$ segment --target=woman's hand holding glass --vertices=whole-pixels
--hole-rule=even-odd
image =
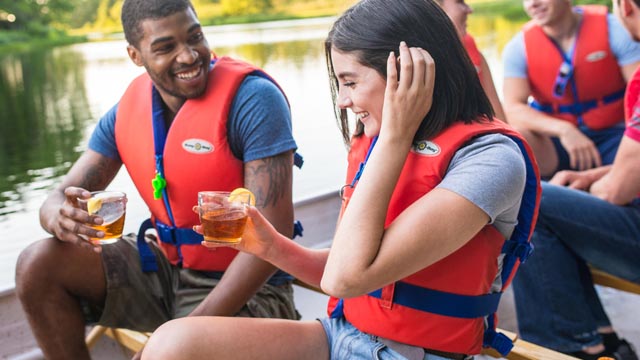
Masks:
[[[240,242],[235,244],[216,243],[204,241],[200,244],[214,251],[217,247],[229,247],[234,248],[240,251],[252,254],[264,259],[268,257],[268,253],[276,239],[282,236],[260,212],[255,206],[248,206],[248,217],[245,229]],[[196,225],[192,229],[202,235],[202,225]],[[193,211],[198,213],[199,209],[198,206],[194,206]]]
[[[387,81],[383,109],[383,119],[380,133],[390,136],[405,136],[410,133],[412,139],[422,121],[431,108],[435,79],[435,62],[429,53],[421,48],[409,48],[405,42],[400,42],[400,53],[397,59],[394,53],[390,53],[387,63]]]

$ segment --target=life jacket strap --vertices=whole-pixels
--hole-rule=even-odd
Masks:
[[[575,102],[571,104],[564,105],[544,104],[535,100],[529,101],[529,106],[539,111],[549,114],[557,113],[562,114],[571,114],[575,116],[580,116],[589,111],[599,106],[611,103],[621,99],[624,97],[625,90],[623,89],[605,96],[600,99],[595,99],[582,102]]]
[[[295,152],[294,155],[294,166],[295,166],[300,169],[301,169],[304,163],[304,159],[302,155],[301,155],[297,152]]]
[[[188,245],[200,244],[203,240],[203,236],[197,233],[191,228],[177,228],[167,224],[165,224],[160,221],[156,220],[156,229],[159,237],[161,241],[175,246]]]
[[[145,239],[145,235],[146,231],[153,228],[153,224],[151,219],[147,219],[141,223],[137,236],[137,244],[140,260],[142,271],[146,273],[149,272],[157,272],[158,268],[156,260],[155,255],[148,244]]]
[[[297,220],[295,222],[294,220],[293,234],[293,238],[300,237],[304,236],[303,235],[304,228],[303,227],[301,221]]]
[[[514,240],[509,240],[504,243],[502,250],[502,253],[508,254],[517,257],[520,261],[520,263],[524,263],[531,255],[533,253],[534,247],[530,242],[521,242]]]
[[[338,299],[338,300],[335,307],[332,311],[330,315],[329,314],[330,318],[339,318],[344,317],[344,300],[342,299]]]
[[[514,345],[510,338],[503,334],[498,332],[494,329],[487,329],[484,333],[483,342],[483,346],[492,348],[499,352],[502,356],[506,356],[512,349]]]
[[[393,296],[393,303],[399,305],[411,308],[417,310],[447,316],[459,318],[480,318],[495,313],[497,309],[502,292],[474,296],[470,295],[463,295],[445,292],[426,288],[404,282],[399,281],[395,283],[395,288]],[[379,289],[368,294],[368,295],[379,299],[383,298],[382,289]]]

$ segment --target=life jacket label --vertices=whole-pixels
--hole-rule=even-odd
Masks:
[[[606,51],[601,50],[599,51],[593,52],[589,54],[585,57],[586,61],[591,62],[595,62],[601,60],[605,58],[607,54]]]
[[[441,150],[439,146],[434,142],[422,140],[414,144],[412,150],[415,153],[426,156],[436,156],[440,154]]]
[[[209,153],[214,151],[214,146],[210,143],[204,140],[200,139],[187,139],[182,143],[182,147],[187,151],[191,153],[198,154],[204,154]]]

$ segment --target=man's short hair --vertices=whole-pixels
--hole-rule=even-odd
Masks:
[[[160,19],[191,8],[195,13],[195,9],[189,0],[125,0],[122,7],[121,18],[123,29],[127,42],[137,48],[142,37],[142,30],[140,25],[143,20],[150,19]]]

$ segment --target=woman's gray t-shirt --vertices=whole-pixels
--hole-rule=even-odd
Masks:
[[[467,199],[486,212],[491,222],[508,240],[517,224],[517,217],[524,190],[526,178],[526,166],[523,156],[515,142],[505,135],[499,134],[490,134],[476,138],[465,146],[458,150],[452,159],[443,180],[437,187],[449,190]]]

